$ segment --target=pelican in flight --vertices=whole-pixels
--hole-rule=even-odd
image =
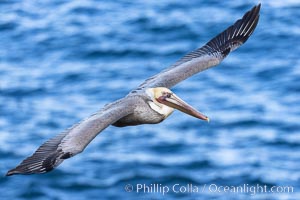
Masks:
[[[209,121],[209,118],[192,107],[176,95],[169,89],[178,83],[195,74],[218,64],[231,52],[246,42],[256,28],[259,19],[260,3],[244,14],[244,16],[208,42],[203,46],[189,53],[168,68],[153,76],[144,81],[140,86],[130,92],[127,96],[112,103],[106,105],[99,111],[49,140],[43,144],[29,157],[24,160],[15,168],[8,171],[6,175],[44,173],[53,169],[63,162],[64,160],[74,156],[83,151],[90,142],[101,132],[110,125],[120,127],[144,124],[156,124],[161,122],[167,118],[175,109],[202,120]]]

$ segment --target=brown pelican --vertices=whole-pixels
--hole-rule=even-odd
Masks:
[[[176,109],[197,118],[208,121],[210,119],[199,112],[174,94],[169,88],[195,74],[218,64],[231,52],[246,42],[255,29],[259,19],[260,4],[255,6],[242,17],[224,31],[215,37],[202,47],[191,52],[186,55],[171,66],[156,75],[151,77],[141,84],[138,88],[133,90],[125,97],[107,105],[99,111],[85,119],[53,138],[47,141],[36,150],[33,155],[25,159],[15,168],[8,171],[7,175],[42,173],[52,170],[65,160],[83,151],[90,142],[102,131],[110,125],[121,127],[144,124],[154,124],[162,122],[165,119]]]

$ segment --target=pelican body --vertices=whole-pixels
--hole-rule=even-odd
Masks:
[[[146,90],[146,95],[141,95],[144,93],[138,94],[130,94],[125,98],[120,101],[126,101],[133,102],[136,104],[131,106],[135,108],[132,113],[123,117],[117,121],[112,125],[119,127],[130,126],[144,124],[156,124],[161,122],[169,116],[173,112],[175,108],[200,119],[209,121],[209,118],[202,114],[182,100],[176,95],[167,88],[162,87],[150,88]]]
[[[203,46],[189,53],[168,68],[144,81],[139,87],[133,90],[125,97],[107,105],[97,112],[54,137],[43,144],[29,157],[24,160],[15,168],[8,171],[6,175],[44,173],[52,170],[65,160],[83,151],[90,142],[101,132],[110,125],[119,127],[140,125],[141,124],[156,124],[161,122],[167,118],[175,109],[199,119],[209,121],[208,117],[201,113],[181,99],[169,89],[178,83],[193,75],[218,64],[231,52],[247,41],[255,29],[259,19],[260,4],[255,6],[242,17],[224,31],[219,34]]]

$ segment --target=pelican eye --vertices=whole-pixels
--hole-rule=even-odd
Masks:
[[[162,96],[164,96],[166,98],[170,98],[172,94],[173,93],[166,92],[162,92]]]

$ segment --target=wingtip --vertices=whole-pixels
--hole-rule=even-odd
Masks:
[[[20,172],[14,169],[10,170],[6,173],[5,177],[6,176],[11,176],[16,174],[20,174]]]
[[[19,167],[21,166],[18,166],[8,171],[5,176],[20,175],[26,175],[31,174],[31,173],[21,168]]]
[[[261,3],[260,3],[256,5],[255,5],[252,10],[256,10],[257,13],[259,13],[261,8]]]
[[[257,6],[259,10],[261,6],[261,3],[260,2]]]
[[[260,3],[256,5],[249,11],[247,12],[252,13],[254,13],[255,16],[256,14],[259,18],[260,15],[261,3]]]

